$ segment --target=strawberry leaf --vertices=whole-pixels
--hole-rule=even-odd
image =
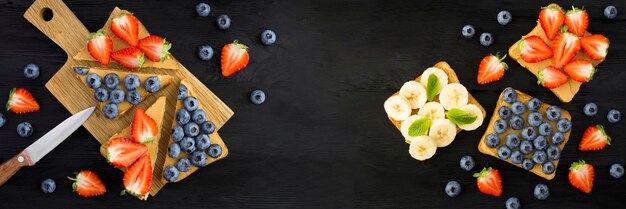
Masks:
[[[477,117],[468,113],[467,112],[457,108],[454,108],[447,111],[446,116],[451,122],[457,125],[464,125],[473,123],[476,119]]]
[[[429,129],[431,125],[431,120],[427,118],[422,118],[415,121],[409,126],[408,133],[409,136],[414,137],[422,135],[425,135],[426,133]]]
[[[429,75],[426,88],[427,97],[428,101],[432,101],[437,94],[438,94],[441,89],[441,87],[439,81],[439,80],[436,75],[432,74],[430,75]]]

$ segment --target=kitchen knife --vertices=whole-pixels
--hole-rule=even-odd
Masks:
[[[77,129],[88,119],[95,109],[95,105],[79,112],[68,118],[47,133],[25,149],[17,155],[0,165],[0,187],[23,166],[32,166],[62,142]]]

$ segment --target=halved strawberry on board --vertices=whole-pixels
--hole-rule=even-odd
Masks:
[[[152,142],[159,131],[155,120],[148,115],[146,113],[143,109],[137,108],[135,112],[133,121],[131,125],[131,134],[135,142],[140,143],[147,143]]]
[[[91,56],[101,64],[106,65],[109,63],[113,46],[112,39],[101,29],[96,32],[91,34],[91,37],[87,45],[87,48]]]
[[[489,55],[482,59],[478,69],[477,80],[478,84],[484,84],[489,83],[500,80],[503,76],[505,72],[508,68],[508,66],[505,62],[501,61],[506,58],[506,55],[500,58],[499,55]]]
[[[112,139],[108,142],[107,151],[106,157],[108,162],[115,166],[119,168],[125,168],[129,166],[134,162],[140,157],[144,155],[148,152],[148,147],[144,144],[137,143],[133,140],[126,138],[121,137]]]
[[[152,183],[153,172],[151,163],[149,155],[145,155],[140,158],[124,173],[123,182],[125,190],[121,192],[122,195],[128,192],[132,195],[137,197],[142,200],[146,200],[149,194]]]
[[[130,48],[126,48],[113,52],[110,56],[117,62],[126,68],[130,70],[136,70],[140,68],[143,64],[145,60],[144,55],[140,50],[134,47],[128,47]]]
[[[148,59],[154,62],[161,62],[165,60],[169,54],[169,50],[171,47],[171,43],[167,42],[164,38],[155,35],[151,35],[140,40],[139,41],[137,46],[145,55]]]
[[[570,78],[571,78],[576,81],[581,82],[587,82],[591,80],[596,70],[592,64],[592,63],[587,60],[581,59],[577,60],[574,60],[564,66],[564,70]]]
[[[572,7],[572,9],[567,11],[565,15],[565,24],[568,28],[568,31],[580,37],[584,36],[588,26],[589,22],[589,17],[587,13],[584,9],[580,9],[575,7]]]
[[[224,46],[222,50],[221,57],[221,67],[223,76],[227,77],[242,69],[248,65],[249,59],[249,55],[247,49],[249,48],[236,40],[235,41]]]
[[[608,52],[609,45],[609,41],[607,38],[600,34],[594,34],[584,37],[583,36],[580,40],[581,46],[584,52],[592,58],[592,59],[597,60],[601,60],[605,58]]]
[[[83,197],[87,197],[98,196],[106,193],[106,188],[96,173],[92,171],[88,170],[83,170],[78,173],[74,178],[69,177],[67,178],[75,182],[72,185],[73,191],[75,191],[79,196]]]
[[[559,6],[555,5],[551,5],[543,8],[539,14],[539,22],[548,39],[553,40],[558,33],[565,20],[565,15],[563,11]]]
[[[552,66],[549,66],[539,71],[537,75],[538,79],[538,84],[539,84],[547,88],[552,89],[556,88],[564,84],[568,81],[568,77],[560,70]]]
[[[482,193],[494,196],[500,196],[503,191],[502,186],[502,182],[500,174],[497,169],[493,169],[491,167],[487,168],[483,168],[481,172],[472,175],[477,178],[477,184],[478,188]]]
[[[600,150],[604,148],[611,143],[611,138],[606,133],[602,125],[597,125],[593,126],[589,126],[584,133],[579,145],[579,151],[591,151]]]
[[[579,52],[581,48],[581,44],[579,38],[575,35],[566,31],[567,27],[563,27],[561,32],[554,40],[552,44],[552,48],[554,60],[554,68],[560,69],[572,60]]]
[[[6,108],[11,111],[17,114],[21,114],[38,111],[41,108],[37,102],[29,91],[23,88],[13,88],[10,92],[8,102],[7,100]]]
[[[123,12],[123,13],[113,18],[112,18],[110,27],[112,32],[119,38],[124,41],[129,45],[133,47],[137,46],[139,33],[139,22],[135,16],[131,13],[127,12]]]
[[[594,167],[592,165],[588,164],[583,160],[576,162],[572,163],[569,169],[570,171],[568,175],[569,180],[571,185],[580,190],[586,193],[590,193],[592,191],[594,179],[595,171]]]
[[[536,35],[531,35],[533,36],[528,36],[523,38],[519,43],[520,52],[520,56],[525,62],[530,63],[534,63],[542,61],[552,57],[553,55],[552,49],[546,44],[542,38]]]

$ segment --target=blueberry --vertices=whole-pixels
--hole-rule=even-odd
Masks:
[[[114,89],[116,90],[111,91],[110,96],[111,103],[118,104],[124,101],[125,99],[125,94],[123,90],[119,89]]]
[[[207,156],[205,152],[203,151],[198,150],[193,152],[190,157],[191,161],[191,164],[197,167],[204,167],[206,164],[207,160]]]
[[[125,76],[124,81],[124,85],[127,90],[131,91],[137,89],[140,85],[141,82],[138,76],[134,74],[129,74]]]
[[[197,149],[201,150],[205,150],[210,146],[211,140],[209,136],[205,134],[200,134],[202,135],[198,135],[195,139],[195,144]]]
[[[476,31],[474,27],[475,26],[469,25],[464,25],[462,29],[462,33],[463,37],[467,38],[471,38],[475,35]]]
[[[493,148],[497,148],[500,143],[500,139],[498,135],[494,133],[492,133],[486,136],[485,141],[488,147]]]
[[[538,128],[539,134],[543,136],[548,136],[552,134],[552,130],[553,128],[551,124],[547,122],[543,122]]]
[[[456,181],[449,181],[446,186],[445,189],[446,194],[451,197],[455,197],[459,195],[461,191],[461,185]]]
[[[519,149],[522,154],[528,154],[532,152],[534,150],[533,145],[531,141],[523,141],[520,143],[520,147]]]
[[[499,24],[504,26],[505,25],[509,24],[512,20],[512,16],[510,12],[506,10],[502,10],[504,11],[500,11],[497,16],[497,20]]]
[[[34,64],[29,64],[25,66],[23,70],[23,73],[26,78],[33,79],[37,79],[40,74],[40,70],[38,66]]]
[[[558,145],[559,145],[564,142],[564,137],[563,133],[559,132],[555,132],[552,136],[551,139],[552,143]]]
[[[542,166],[542,172],[546,174],[550,174],[554,173],[555,169],[555,167],[554,163],[549,161],[549,162],[544,163]]]
[[[548,198],[550,194],[549,188],[545,184],[541,183],[540,183],[535,186],[533,194],[534,194],[535,198],[536,198],[539,200],[544,200]]]
[[[598,110],[598,108],[596,104],[592,102],[588,102],[583,108],[583,113],[587,116],[595,116],[597,114]]]
[[[142,100],[142,96],[140,92],[136,90],[131,90],[133,91],[129,91],[126,95],[126,100],[131,104],[135,105],[139,104]]]
[[[223,15],[219,15],[216,20],[216,23],[219,29],[224,30],[228,29],[229,28],[231,24],[231,20],[228,15],[222,14]]]
[[[250,95],[250,99],[252,103],[258,105],[264,103],[265,99],[265,93],[261,90],[253,90]]]
[[[77,74],[81,75],[85,75],[89,70],[89,68],[85,67],[80,67],[76,66],[78,67],[73,67],[74,72]]]
[[[148,92],[153,93],[159,91],[161,87],[160,79],[156,76],[151,76],[147,78],[144,83],[144,87]]]
[[[503,100],[508,103],[511,104],[512,104],[517,101],[517,94],[515,90],[511,88],[506,88],[503,92]]]
[[[41,183],[41,189],[43,193],[49,194],[54,192],[56,188],[56,182],[52,179],[49,178],[44,180]]]
[[[177,111],[176,116],[176,121],[180,126],[187,124],[190,120],[191,117],[189,113],[186,109],[181,109]]]
[[[205,120],[206,122],[206,115],[205,111],[201,109],[197,109],[192,113],[192,117],[191,117],[193,121],[197,124],[202,124]]]
[[[605,17],[608,19],[615,19],[618,13],[617,8],[615,6],[611,5],[606,7],[605,6],[604,13],[603,11]]]
[[[27,138],[31,136],[32,135],[34,130],[32,126],[29,122],[21,122],[23,123],[19,123],[17,127],[17,132],[19,136],[23,138]]]
[[[504,120],[508,120],[511,115],[511,109],[509,107],[505,106],[501,106],[498,110],[498,114],[500,118]]]
[[[532,112],[527,116],[528,124],[531,126],[536,127],[540,125],[543,121],[543,117],[541,113],[537,112]]]
[[[194,137],[198,135],[200,130],[199,126],[195,123],[194,122],[190,122],[186,124],[185,125],[183,129],[185,133],[186,136],[190,137]]]
[[[467,155],[465,156],[463,156],[460,161],[460,166],[462,170],[468,171],[472,170],[475,164],[474,160],[471,156]]]
[[[184,131],[181,125],[178,125],[174,127],[172,131],[172,138],[175,142],[179,142],[183,139],[184,135]]]
[[[101,79],[98,74],[92,73],[86,77],[86,82],[89,87],[93,89],[96,89],[100,87],[101,85]]]
[[[522,129],[522,137],[526,140],[531,140],[531,141],[535,139],[537,135],[537,133],[534,127],[524,127],[526,128]]]
[[[507,160],[511,155],[511,150],[506,146],[502,146],[498,149],[497,154],[498,152],[498,157],[503,160]]]
[[[607,117],[607,119],[609,122],[614,124],[615,123],[619,122],[620,118],[621,118],[621,114],[618,110],[614,109],[612,109],[608,112]]]
[[[522,168],[525,170],[529,170],[533,169],[534,165],[535,165],[532,159],[526,158],[525,157],[522,161]]]
[[[486,46],[490,46],[493,42],[493,38],[491,33],[490,33],[485,32],[480,35],[480,41],[481,45]]]
[[[203,17],[207,17],[210,13],[211,9],[209,5],[205,3],[200,3],[196,5],[196,11],[199,16]]]
[[[522,162],[524,155],[524,154],[520,152],[522,151],[517,150],[513,151],[510,158],[512,163],[516,164],[520,164]]]
[[[520,141],[521,141],[518,134],[513,133],[506,135],[506,147],[507,145],[510,149],[514,149],[516,148],[520,145]]]
[[[264,45],[269,45],[267,46],[274,44],[276,40],[276,35],[274,31],[270,30],[265,30],[261,33],[260,37],[261,41]]]
[[[168,156],[172,158],[176,158],[180,155],[181,149],[178,143],[172,143],[168,148]]]
[[[4,126],[6,123],[6,118],[4,114],[0,112],[0,128]]]
[[[222,149],[220,145],[218,144],[213,144],[209,146],[208,151],[207,151],[209,156],[213,158],[218,158],[222,153]]]
[[[509,125],[512,129],[517,130],[521,130],[524,126],[524,119],[518,115],[514,116],[509,120]]]
[[[559,119],[556,126],[557,126],[557,130],[562,133],[565,133],[569,131],[570,130],[572,125],[571,121],[565,118],[560,118],[562,119]]]
[[[507,125],[506,120],[500,119],[495,121],[493,127],[495,132],[499,134],[500,134],[504,133],[507,129]]]
[[[179,176],[179,172],[177,168],[171,165],[167,166],[166,166],[163,171],[163,176],[167,181],[171,183],[175,182],[178,178]]]
[[[189,159],[187,158],[182,158],[178,160],[176,164],[176,168],[181,172],[186,172],[190,170],[191,168],[191,163]]]
[[[535,164],[542,164],[546,162],[547,158],[547,153],[542,150],[538,150],[534,152],[532,156],[532,159]]]
[[[201,126],[203,133],[208,134],[212,134],[215,130],[215,126],[213,122],[209,121],[204,121],[206,122],[202,123],[202,128]]]
[[[539,150],[543,150],[548,146],[548,142],[545,136],[537,136],[533,142],[534,148],[539,151]]]
[[[198,55],[201,60],[205,61],[209,61],[212,57],[214,53],[214,52],[211,46],[209,45],[203,45],[198,48]],[[181,86],[183,86],[182,83]]]
[[[514,197],[509,197],[511,198],[508,198],[505,204],[506,208],[507,209],[517,209],[521,208],[520,200],[518,198]]]
[[[184,100],[184,106],[187,111],[192,112],[198,109],[199,103],[199,102],[196,97],[190,96]]]
[[[97,101],[102,102],[107,101],[109,98],[109,93],[107,89],[101,87],[101,88],[96,89],[94,96],[94,97]]]
[[[111,119],[112,119],[118,116],[119,112],[117,104],[111,103],[109,103],[103,107],[103,111],[106,118]]]
[[[551,121],[556,121],[560,118],[561,114],[561,109],[559,107],[555,106],[550,106],[546,111],[546,118]]]
[[[612,164],[610,168],[610,175],[615,178],[617,179],[621,178],[624,174],[624,168],[621,164],[615,163],[616,164]]]
[[[186,86],[182,84],[180,84],[178,88],[178,91],[177,100],[184,100],[186,98],[188,94],[188,90]]]
[[[533,112],[537,112],[541,107],[542,103],[538,98],[531,98],[528,103],[527,105],[529,110]]]
[[[179,143],[179,145],[182,151],[188,154],[191,154],[194,150],[195,152],[195,142],[193,138],[191,137],[184,137]]]
[[[561,156],[561,150],[558,146],[553,144],[553,145],[548,146],[547,151],[546,149],[547,156],[549,160],[559,160]]]
[[[106,87],[112,90],[117,88],[117,87],[120,83],[120,79],[118,75],[114,73],[108,73],[110,74],[106,74],[104,78],[104,83]]]

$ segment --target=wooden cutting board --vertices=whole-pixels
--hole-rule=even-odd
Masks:
[[[68,58],[65,63],[46,84],[46,87],[69,112],[73,114],[86,108],[97,104],[89,88],[76,76],[72,69],[73,66],[104,67],[97,62],[88,60],[77,60],[72,58],[86,47],[90,33],[87,29],[68,7],[61,0],[36,0],[25,13],[24,17],[65,51]],[[171,126],[174,115],[178,85],[181,79],[185,79],[189,81],[195,90],[199,92],[198,98],[204,107],[210,107],[205,109],[208,119],[215,123],[217,131],[231,118],[234,112],[171,55],[167,60],[173,60],[176,69],[146,68],[138,71],[160,74],[165,74],[174,77],[173,84],[145,99],[138,107],[146,109],[161,96],[166,96],[167,102],[160,141],[159,152],[154,170],[155,178],[158,179],[162,172],[162,167],[167,151],[167,143],[171,134]],[[101,144],[106,143],[111,136],[127,127],[132,121],[133,114],[126,114],[115,120],[106,119],[101,110],[97,110],[83,125]],[[152,195],[156,194],[163,185],[158,183],[157,187],[153,187],[151,191]],[[139,33],[144,35],[149,34],[142,25]],[[118,64],[109,64],[108,67],[122,69]],[[52,19],[44,20],[44,14],[52,14]],[[111,15],[117,14],[122,10],[114,8]],[[222,140],[216,133],[214,140]],[[172,46],[177,47],[175,41]],[[223,153],[229,153],[225,149]]]

